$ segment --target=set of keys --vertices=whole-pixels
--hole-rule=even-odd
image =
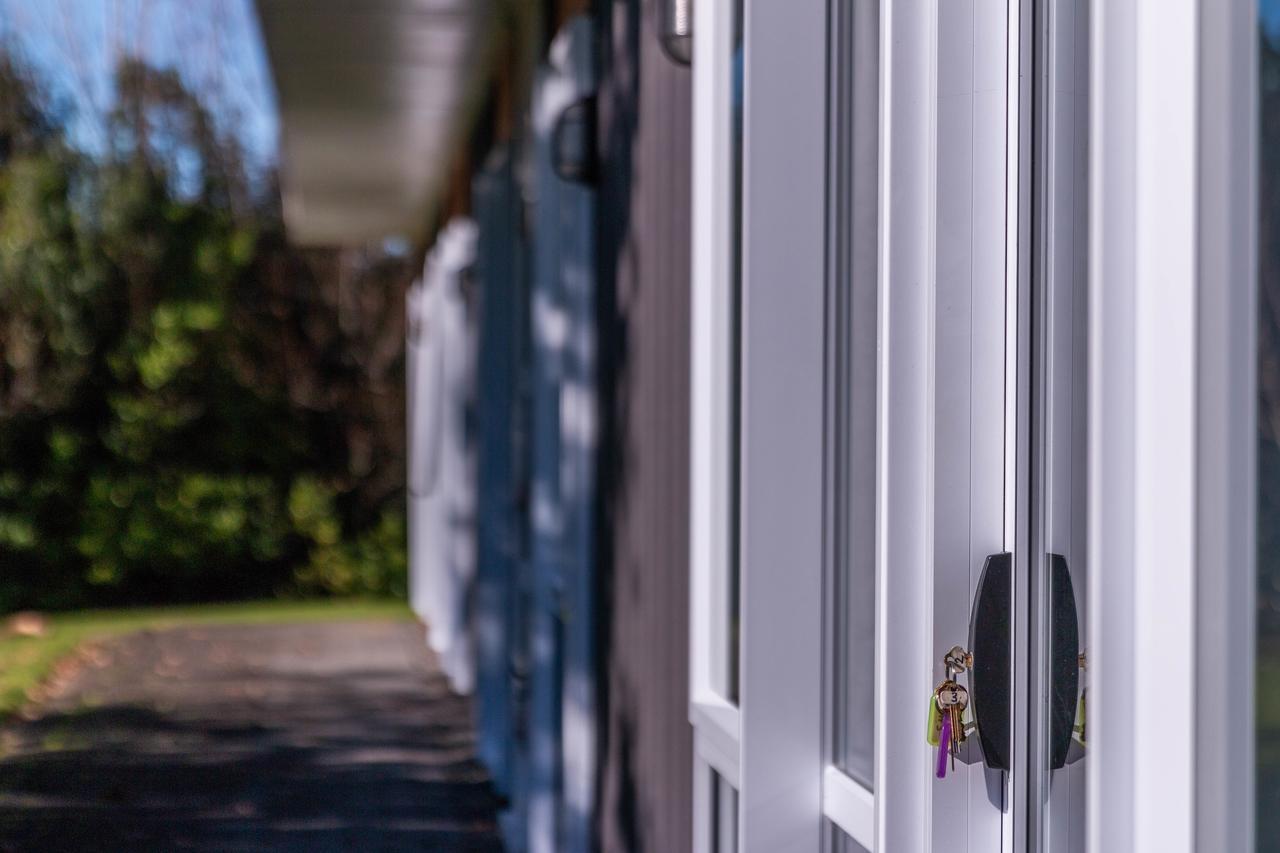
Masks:
[[[969,724],[964,719],[969,702],[968,690],[954,678],[972,667],[972,656],[958,645],[944,655],[945,679],[935,690],[930,699],[928,726],[928,742],[938,749],[936,774],[939,779],[945,778],[949,764],[954,771],[955,760],[969,733]]]

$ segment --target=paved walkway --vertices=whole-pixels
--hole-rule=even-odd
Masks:
[[[356,622],[274,626],[198,628],[139,634],[111,641],[85,655],[83,665],[68,673],[34,720],[10,724],[0,734],[0,851],[402,851],[499,851],[492,798],[482,770],[475,760],[468,702],[452,694],[424,646],[421,628],[406,622]]]

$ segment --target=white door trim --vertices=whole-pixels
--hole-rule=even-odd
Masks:
[[[824,492],[826,231],[827,0],[792,0],[786,3],[749,2],[745,38],[745,67],[742,361],[742,488],[740,550],[742,584],[740,849],[746,853],[812,853],[820,848],[822,834],[821,787],[826,745],[823,733]]]
[[[1157,0],[1167,15],[1142,15],[1155,4],[1094,2],[1092,9],[1091,244],[1089,343],[1089,559],[1094,583],[1090,585],[1089,839],[1092,850],[1192,851],[1193,773],[1189,749],[1170,749],[1169,744],[1192,744],[1195,729],[1190,697],[1194,677],[1193,538],[1195,221],[1194,217],[1195,33],[1193,0]],[[1161,689],[1156,680],[1170,684],[1169,714],[1152,715],[1141,698]],[[1159,419],[1168,424],[1165,435],[1148,435]],[[1161,152],[1156,135],[1169,147]]]
[[[708,767],[735,788],[739,786],[739,710],[727,696],[729,618],[728,607],[731,493],[732,439],[732,306],[730,256],[732,245],[729,200],[732,177],[728,156],[732,130],[730,126],[732,0],[709,0],[695,4],[693,96],[693,227],[691,315],[690,582],[690,716],[695,738],[695,785],[701,786]],[[695,808],[711,808],[709,801]]]
[[[1131,3],[1092,3],[1089,528],[1090,695],[1089,838],[1090,850],[1181,851],[1252,848],[1252,694],[1254,360],[1254,120],[1256,9],[1249,0],[1141,0]],[[1158,694],[1172,713],[1152,714],[1150,702]]]

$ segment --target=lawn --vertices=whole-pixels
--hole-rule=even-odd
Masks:
[[[47,633],[39,637],[0,636],[0,718],[10,715],[24,704],[32,690],[48,677],[58,663],[84,644],[138,631],[195,625],[275,624],[363,619],[407,620],[412,617],[405,603],[384,601],[331,601],[308,602],[261,602],[158,608],[142,608],[114,611],[87,611],[50,615]]]

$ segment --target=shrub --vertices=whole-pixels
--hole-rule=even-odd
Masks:
[[[402,304],[409,273],[406,261],[363,252],[294,249],[286,243],[273,192],[250,193],[237,146],[175,74],[127,60],[120,71],[105,154],[75,152],[29,76],[0,53],[0,610],[295,595],[404,595]]]

